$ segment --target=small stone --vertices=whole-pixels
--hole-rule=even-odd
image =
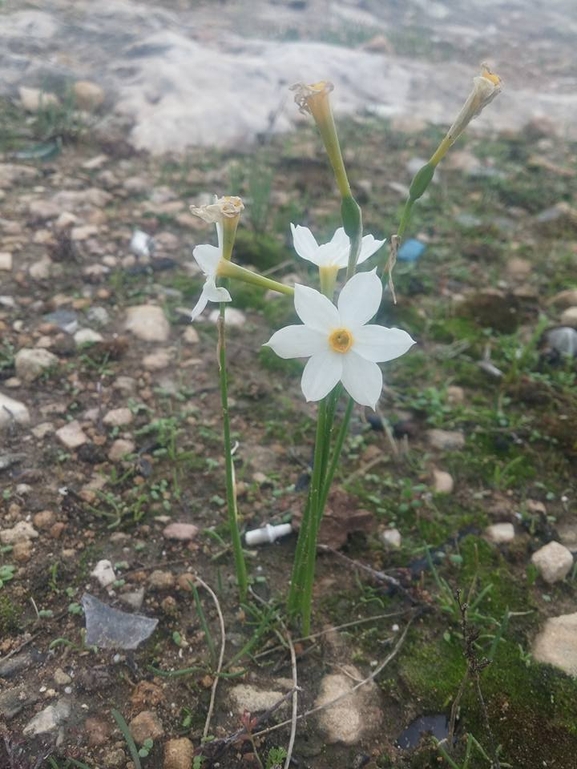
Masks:
[[[550,584],[563,580],[569,573],[573,566],[573,557],[571,551],[558,542],[552,541],[535,552],[532,556],[531,560],[539,572],[544,581]]]
[[[154,570],[149,576],[148,583],[151,588],[157,590],[168,590],[174,587],[175,583],[175,577],[171,572],[159,570]]]
[[[226,325],[229,327],[241,327],[245,325],[246,321],[246,316],[241,310],[231,307],[227,307],[226,312]],[[220,311],[216,309],[210,312],[209,317],[209,321],[215,324],[218,322]]]
[[[577,613],[548,618],[542,630],[535,638],[532,649],[532,654],[535,661],[552,665],[562,670],[569,675],[577,677]]]
[[[39,260],[30,265],[28,272],[31,277],[35,280],[46,280],[51,276],[52,262],[46,255]]]
[[[14,717],[25,708],[38,700],[39,696],[34,692],[22,686],[12,688],[3,690],[0,694],[0,716],[8,720]]]
[[[172,540],[187,541],[194,539],[199,532],[199,528],[193,524],[186,523],[174,522],[165,527],[163,534],[164,538]]]
[[[126,765],[127,758],[123,748],[115,748],[105,752],[102,758],[103,766],[107,769],[123,769]]]
[[[190,345],[195,345],[199,343],[200,339],[197,330],[191,325],[186,327],[182,335],[183,343]]]
[[[34,716],[28,724],[24,727],[23,732],[26,735],[34,735],[51,733],[57,730],[59,726],[69,718],[71,710],[70,704],[64,700],[60,700],[56,704],[52,704]]]
[[[347,666],[347,675],[340,673],[325,675],[321,682],[319,694],[315,702],[315,708],[326,707],[318,713],[317,717],[320,729],[324,733],[326,742],[330,744],[343,743],[347,745],[357,744],[370,733],[381,729],[382,713],[379,706],[379,690],[376,684],[372,681],[353,691],[356,682],[362,679],[362,673],[352,666]],[[334,704],[328,705],[338,698],[343,698]]]
[[[511,257],[507,263],[506,268],[506,272],[509,278],[514,281],[519,281],[521,282],[527,280],[533,271],[534,267],[530,260],[519,257]]]
[[[119,596],[119,600],[121,601],[135,610],[140,610],[143,604],[145,595],[145,588],[140,588],[140,589],[123,593]]]
[[[104,417],[103,422],[105,425],[114,427],[127,425],[132,423],[134,417],[130,409],[126,407],[110,410]]]
[[[55,432],[55,428],[53,424],[49,422],[43,422],[34,427],[31,431],[35,438],[41,440],[48,435]]]
[[[161,307],[154,305],[140,305],[127,308],[125,328],[141,340],[163,342],[168,340],[170,333],[170,326]]]
[[[70,229],[72,226],[76,225],[78,221],[78,217],[71,213],[66,211],[59,214],[56,220],[53,225],[55,230],[59,232]]]
[[[392,548],[397,549],[401,547],[402,538],[399,530],[395,528],[390,528],[383,531],[381,535],[383,542],[386,546]]]
[[[426,434],[429,442],[432,447],[441,450],[454,451],[463,449],[465,445],[465,439],[464,434],[460,431],[448,431],[440,429],[429,429]]]
[[[58,97],[52,93],[45,92],[40,89],[21,86],[18,90],[19,97],[23,108],[28,112],[35,113],[40,111],[49,107],[57,107],[60,103]]]
[[[97,235],[98,235],[98,228],[96,225],[86,224],[88,225],[73,226],[70,231],[70,237],[72,241],[78,242],[87,240]]]
[[[84,732],[86,736],[86,741],[89,746],[102,746],[109,743],[112,730],[111,725],[101,719],[93,717],[88,717],[84,723]]]
[[[12,253],[8,252],[0,252],[0,271],[12,271]]]
[[[72,450],[88,442],[88,438],[84,432],[78,420],[74,420],[55,431],[57,437],[65,447]]]
[[[103,341],[104,337],[98,332],[88,328],[84,329],[79,329],[74,335],[74,340],[77,346],[81,346],[89,344],[92,344]]]
[[[0,542],[5,545],[15,545],[20,542],[24,542],[39,537],[38,533],[32,525],[26,521],[20,521],[13,527],[9,529],[0,530]]]
[[[30,215],[34,220],[39,221],[37,220],[44,221],[58,217],[61,212],[59,205],[53,201],[40,199],[31,201],[28,205],[28,210]]]
[[[103,559],[98,562],[90,574],[97,580],[101,586],[105,588],[115,582],[116,576],[112,564],[109,560]]]
[[[91,81],[86,81],[82,80],[74,82],[73,89],[73,93],[76,105],[80,109],[89,112],[95,111],[104,103],[105,97],[105,92],[99,85]]]
[[[156,740],[164,735],[164,730],[161,722],[157,714],[153,711],[143,711],[130,721],[129,726],[130,732],[135,742],[140,746],[148,739]]]
[[[109,460],[114,462],[122,460],[128,455],[133,454],[135,450],[135,445],[133,441],[126,439],[116,439],[112,445],[108,453]]]
[[[563,311],[561,315],[560,322],[562,326],[567,326],[573,328],[577,328],[577,306],[572,306]]]
[[[238,684],[230,690],[229,695],[234,712],[238,714],[242,714],[246,711],[253,713],[269,710],[283,698],[285,692],[274,690],[266,690],[260,689],[250,684]]]
[[[515,532],[513,524],[505,522],[501,523],[497,523],[489,526],[485,529],[485,534],[489,540],[497,544],[512,542],[515,537]]]
[[[463,388],[455,385],[450,385],[452,386],[447,387],[447,403],[452,406],[460,405],[464,403],[465,399],[465,392]]]
[[[194,747],[192,742],[187,737],[169,740],[165,743],[164,750],[164,758],[163,769],[190,769],[194,756]]]
[[[169,367],[171,363],[171,358],[169,352],[166,350],[162,349],[148,355],[144,356],[142,363],[144,368],[149,371],[163,370]]]
[[[30,415],[27,407],[22,403],[0,393],[0,431],[11,426],[14,422],[21,425],[27,425],[30,421]]]
[[[64,672],[61,668],[57,668],[54,672],[53,677],[55,683],[59,686],[65,686],[70,684],[73,680],[70,675]]]
[[[26,563],[31,560],[32,554],[32,544],[30,540],[26,540],[24,541],[18,542],[13,546],[11,555],[12,559],[18,563]]]
[[[448,472],[440,470],[434,469],[432,474],[433,476],[433,489],[435,493],[450,494],[454,491],[454,479]]]
[[[556,306],[563,309],[577,306],[577,288],[573,288],[564,290],[558,293],[549,300],[548,304]]]
[[[28,348],[23,348],[16,353],[15,360],[15,367],[17,376],[24,381],[29,383],[41,376],[43,372],[56,366],[59,362],[57,356],[44,349]]]

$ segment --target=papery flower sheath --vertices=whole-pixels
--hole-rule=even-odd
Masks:
[[[291,223],[291,228],[295,250],[300,257],[311,262],[321,268],[332,268],[341,269],[347,267],[351,245],[350,239],[342,227],[338,228],[329,242],[319,245],[309,228]],[[362,238],[361,249],[357,260],[357,264],[363,263],[381,248],[386,240],[377,240],[371,235],[367,235]]]
[[[302,376],[301,387],[307,401],[317,401],[329,394],[339,381],[354,400],[361,405],[375,408],[382,390],[382,373],[377,363],[396,359],[409,350],[415,342],[406,331],[367,324],[378,310],[382,296],[382,282],[374,271],[354,274],[341,291],[336,307],[326,296],[309,287],[296,285],[294,297],[296,311],[304,325],[291,325],[276,332],[267,343],[281,358],[309,357]]]

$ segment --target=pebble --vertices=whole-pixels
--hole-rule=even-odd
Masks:
[[[0,252],[0,271],[11,271],[13,262],[12,257],[12,253],[8,252]]]
[[[195,345],[199,343],[200,339],[197,331],[192,325],[186,327],[182,335],[183,343],[191,345]]]
[[[113,389],[115,389],[125,393],[129,395],[136,392],[137,385],[137,381],[133,378],[128,376],[119,376],[112,384]]]
[[[227,307],[226,312],[226,325],[230,327],[241,327],[245,325],[246,321],[246,316],[242,311],[232,307]],[[209,313],[209,322],[216,324],[219,320],[220,312],[217,308]]]
[[[103,423],[108,426],[123,426],[131,424],[133,420],[133,414],[129,408],[125,407],[111,410],[103,417]]]
[[[143,711],[130,721],[129,726],[130,732],[137,745],[142,745],[148,739],[156,740],[164,735],[164,730],[161,722],[157,714],[153,711]]]
[[[88,328],[83,329],[79,329],[74,335],[74,340],[77,346],[82,346],[87,344],[91,344],[103,341],[104,337],[98,332]]]
[[[58,98],[55,94],[46,92],[41,89],[21,86],[18,90],[18,94],[23,108],[28,112],[35,113],[48,107],[58,107],[60,103]]]
[[[104,326],[108,324],[110,320],[110,316],[107,310],[103,307],[95,306],[90,306],[86,312],[86,317],[89,323],[99,326]]]
[[[501,523],[497,523],[489,526],[485,529],[485,534],[489,540],[497,544],[512,542],[515,537],[515,532],[513,524],[505,522]]]
[[[465,399],[465,392],[463,388],[459,386],[455,385],[447,386],[447,403],[452,406],[460,405],[464,403]]]
[[[38,533],[31,523],[24,521],[20,521],[13,527],[9,529],[0,530],[0,542],[5,545],[15,545],[20,542],[25,542],[38,537]]]
[[[390,528],[384,530],[381,535],[382,540],[384,544],[388,547],[397,549],[401,547],[402,539],[400,531],[396,528]]]
[[[120,461],[128,455],[133,454],[135,450],[135,445],[133,441],[126,439],[116,439],[112,445],[107,455],[110,461]]]
[[[171,363],[171,358],[170,353],[166,350],[162,349],[143,357],[142,363],[145,370],[152,371],[162,370],[169,367]]]
[[[127,308],[126,315],[125,328],[132,333],[138,338],[144,341],[152,341],[163,342],[168,340],[170,333],[170,325],[164,314],[162,308],[155,305],[140,305]]]
[[[577,306],[577,288],[570,289],[567,289],[560,292],[553,296],[548,302],[548,304],[557,306],[564,309]]]
[[[71,240],[78,242],[87,240],[97,235],[98,235],[98,227],[94,225],[88,224],[84,225],[74,226],[71,228],[70,235]]]
[[[465,435],[460,431],[448,431],[440,429],[429,429],[426,434],[429,443],[432,447],[440,450],[455,451],[464,448],[465,444]]]
[[[50,705],[33,717],[29,723],[24,727],[23,732],[26,735],[34,735],[51,733],[57,730],[59,726],[69,718],[71,711],[71,707],[70,703],[64,700],[60,700],[56,703]]]
[[[110,560],[102,559],[96,565],[90,574],[97,580],[102,587],[106,588],[116,581],[116,576],[112,564]]]
[[[570,550],[558,542],[552,541],[535,552],[532,556],[531,560],[544,581],[550,584],[562,581],[569,573],[573,566],[573,557]]]
[[[140,589],[123,593],[119,596],[119,600],[132,608],[136,610],[140,610],[143,604],[145,595],[145,588],[140,588]]]
[[[450,494],[454,491],[454,479],[448,472],[436,469],[434,469],[432,473],[433,477],[433,489],[435,493]]]
[[[577,678],[577,613],[562,615],[547,619],[542,630],[535,638],[532,649],[532,654],[535,661],[552,665],[562,670],[569,675]]]
[[[577,328],[577,306],[571,306],[564,310],[560,317],[560,321],[561,325],[566,326],[573,328]]]
[[[163,537],[170,540],[187,541],[194,539],[199,532],[199,528],[193,524],[177,522],[174,522],[166,526],[163,532]]]
[[[72,89],[76,106],[80,109],[89,112],[95,111],[104,103],[105,97],[105,93],[101,86],[91,81],[83,80],[74,82]]]
[[[116,748],[108,750],[104,753],[102,758],[103,766],[107,769],[123,769],[126,765],[127,757],[124,750],[121,748]]]
[[[506,270],[507,276],[512,280],[521,282],[527,280],[533,271],[534,267],[530,260],[519,257],[512,257],[507,261]]]
[[[32,558],[32,544],[30,540],[24,540],[13,545],[11,556],[14,561],[21,564],[26,563]]]
[[[31,431],[35,438],[41,440],[47,435],[51,434],[56,430],[53,424],[49,422],[42,422],[32,429]]]
[[[230,701],[234,712],[241,715],[246,711],[253,713],[265,711],[269,710],[281,700],[285,694],[285,691],[273,690],[266,690],[258,688],[250,684],[236,684],[229,692]]]
[[[340,701],[320,711],[317,716],[319,726],[325,737],[325,741],[329,744],[343,743],[347,745],[357,744],[370,733],[378,731],[382,723],[382,713],[379,706],[379,687],[372,681],[353,691],[356,682],[363,678],[361,672],[349,664],[346,668],[347,675],[340,673],[325,675],[321,681],[319,694],[315,702],[315,708],[325,706],[339,697],[343,697]]]
[[[50,277],[52,266],[52,261],[48,257],[44,256],[39,260],[30,265],[28,272],[31,278],[35,280],[45,280]]]
[[[15,367],[17,376],[25,382],[29,383],[40,377],[44,371],[56,366],[59,361],[57,356],[44,349],[28,348],[23,348],[16,353],[15,358]]]
[[[69,449],[74,449],[88,442],[88,438],[84,432],[78,420],[73,420],[62,427],[56,430],[55,434],[62,444]]]
[[[171,572],[159,570],[155,570],[148,576],[148,583],[151,588],[157,590],[168,590],[174,587],[175,583],[175,577]]]
[[[0,693],[0,716],[8,720],[14,717],[26,707],[34,703],[39,699],[39,695],[34,692],[30,691],[23,686],[6,689]]]
[[[5,395],[0,392],[0,430],[7,428],[14,422],[21,425],[27,425],[30,421],[30,415],[28,409],[24,404]]]
[[[54,672],[53,677],[54,682],[59,686],[65,686],[70,684],[73,680],[70,675],[64,672],[61,668],[57,668]]]
[[[87,744],[90,746],[101,746],[105,745],[109,742],[112,729],[110,724],[103,720],[95,717],[88,717],[84,723],[84,733],[86,737]]]
[[[163,769],[188,769],[192,766],[194,755],[194,747],[192,742],[187,737],[182,738],[167,740],[164,747],[164,758]]]
[[[54,201],[41,199],[31,201],[28,205],[28,211],[30,216],[35,220],[39,220],[43,221],[57,218],[61,212],[60,207]]]

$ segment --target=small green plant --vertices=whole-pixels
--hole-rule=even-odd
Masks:
[[[281,769],[283,763],[287,757],[287,752],[285,748],[281,747],[272,747],[267,756],[265,767],[265,769]]]
[[[13,565],[8,564],[0,565],[0,588],[4,587],[6,583],[14,578],[16,567]]]
[[[138,755],[142,758],[148,757],[150,753],[154,746],[154,741],[150,738],[146,738],[138,751]]]

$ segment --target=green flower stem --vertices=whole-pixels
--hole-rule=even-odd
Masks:
[[[230,534],[233,548],[237,581],[241,601],[245,601],[248,591],[248,581],[238,522],[238,516],[233,459],[231,447],[231,434],[228,401],[228,388],[226,362],[225,324],[225,303],[220,303],[220,310],[218,324],[218,351],[219,373],[222,413],[226,481],[227,507]]]
[[[232,278],[247,283],[258,286],[264,289],[270,289],[280,293],[292,296],[294,293],[294,288],[268,278],[262,276],[238,265],[231,261],[221,260],[218,266],[217,273],[219,277]]]
[[[339,463],[340,457],[346,436],[348,432],[348,428],[354,405],[354,400],[349,397],[345,412],[337,436],[331,460],[326,472],[324,479],[324,484],[320,500],[321,507],[324,511],[334,476]]]
[[[358,258],[362,243],[363,228],[362,221],[362,212],[360,207],[349,191],[348,195],[342,197],[341,206],[341,215],[345,232],[350,237],[351,245],[346,276],[347,281],[354,275]]]

